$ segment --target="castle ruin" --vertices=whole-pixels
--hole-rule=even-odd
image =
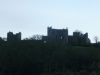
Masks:
[[[80,39],[81,42],[85,43],[89,43],[90,41],[88,37],[88,33],[86,33],[82,35],[78,32],[73,32],[73,35],[68,35],[68,28],[64,29],[54,29],[51,27],[47,27],[47,36],[44,36],[42,37],[43,41],[48,42],[61,43],[65,44],[70,43],[78,43],[79,39]],[[80,36],[81,36],[81,37],[80,38]]]
[[[52,29],[52,27],[48,27],[47,30],[47,36],[43,36],[43,40],[45,41],[59,43],[68,43],[68,29],[67,28],[65,29]]]

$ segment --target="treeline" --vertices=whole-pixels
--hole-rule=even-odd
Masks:
[[[77,44],[71,43],[73,44],[69,44],[67,45],[76,46],[87,47],[91,47],[100,48],[100,43],[93,43],[81,44]]]
[[[38,41],[34,40],[23,40],[25,41],[15,42],[7,42],[7,41],[0,44],[0,74],[3,75],[54,75],[55,73],[62,73],[66,72],[66,73],[70,70],[75,73],[80,71],[81,70],[88,70],[88,72],[91,72],[95,70],[99,71],[100,68],[98,66],[99,64],[97,66],[91,67],[91,66],[95,61],[95,63],[99,63],[100,62],[100,50],[99,48],[79,46],[77,44],[76,46],[74,45],[61,44],[51,43],[44,43],[43,41],[39,40]],[[59,74],[55,74],[57,75]]]

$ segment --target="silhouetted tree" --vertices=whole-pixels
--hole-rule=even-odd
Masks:
[[[42,40],[42,35],[34,35],[29,39],[34,40]]]
[[[29,38],[25,38],[22,40],[31,40]]]
[[[82,31],[76,30],[74,31],[77,32],[79,35],[78,36],[82,37],[83,35]]]
[[[0,37],[0,43],[1,45],[4,41],[2,37]]]
[[[27,38],[22,39],[24,40],[42,40],[42,35],[32,35],[34,36]]]
[[[0,38],[0,42],[2,40],[1,36]]]
[[[7,41],[7,38],[3,37],[2,40]]]
[[[94,38],[95,43],[98,43],[99,39],[98,35],[97,37],[96,35]]]

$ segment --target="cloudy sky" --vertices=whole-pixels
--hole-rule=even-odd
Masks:
[[[22,38],[29,37],[36,34],[45,35],[47,34],[47,28],[48,26],[52,26],[54,28],[60,29],[68,27],[69,31],[69,35],[72,35],[73,31],[78,30],[82,31],[84,33],[88,32],[89,36],[93,43],[93,37],[96,36],[100,37],[100,0],[0,0],[0,35],[1,37],[5,37],[8,35],[6,35],[8,31],[11,31],[15,33],[20,32],[18,31],[22,32]]]

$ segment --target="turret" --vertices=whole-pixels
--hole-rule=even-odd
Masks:
[[[52,27],[51,25],[51,27],[47,27],[47,35],[50,36],[51,31]]]

